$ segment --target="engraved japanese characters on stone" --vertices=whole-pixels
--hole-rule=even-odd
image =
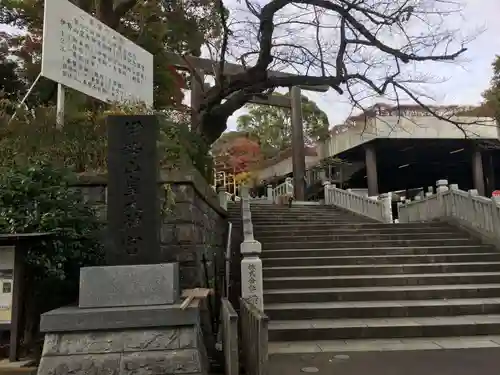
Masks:
[[[158,121],[155,116],[143,115],[139,116],[108,116],[108,194],[107,215],[111,249],[107,255],[108,265],[125,265],[158,263],[160,252],[159,246],[160,242],[159,234],[160,206],[158,191],[158,171],[157,142],[159,135]]]
[[[142,145],[137,141],[140,137],[143,127],[142,121],[132,121],[125,127],[129,133],[128,137],[132,142],[123,145],[123,152],[127,157],[125,168],[127,189],[125,196],[124,214],[125,220],[123,229],[127,239],[125,244],[127,253],[131,255],[137,254],[139,250],[138,247],[142,240],[141,236],[137,234],[143,218],[143,211],[137,207],[141,170],[138,157],[142,150]]]
[[[247,301],[247,302],[255,306],[259,306],[260,301],[260,297],[257,295],[251,295],[244,299]]]

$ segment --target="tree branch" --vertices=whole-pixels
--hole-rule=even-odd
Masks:
[[[120,18],[124,16],[127,13],[137,4],[137,0],[118,0],[116,4],[114,5],[113,10],[119,19]],[[100,0],[104,2],[112,3],[112,0]]]
[[[241,22],[241,36],[234,36],[238,41],[239,58],[245,67],[247,58],[255,57],[255,64],[244,71],[222,79],[206,93],[204,102],[201,106],[202,121],[214,129],[214,133],[224,130],[226,120],[236,110],[240,108],[254,95],[279,87],[289,87],[301,85],[328,85],[342,95],[346,89],[355,104],[361,105],[354,97],[353,83],[359,83],[378,95],[385,95],[389,87],[405,91],[396,79],[402,80],[401,63],[433,61],[453,61],[467,50],[462,44],[454,51],[448,53],[448,45],[453,35],[439,30],[411,37],[405,28],[410,17],[423,21],[410,0],[394,0],[394,4],[384,0],[367,2],[362,0],[272,0],[261,8],[245,0],[250,13],[258,19],[254,29],[250,21]],[[273,60],[283,63],[297,64],[298,76],[268,77],[268,70]],[[317,54],[304,44],[302,36],[293,35],[301,30],[285,27],[292,24],[299,28],[306,25],[314,27]],[[393,47],[381,36],[394,30],[400,33],[405,44],[399,47]],[[229,32],[225,32],[222,41],[223,46],[218,74],[222,77],[225,62],[226,48],[229,44]],[[334,21],[329,25],[320,25],[320,8]],[[385,78],[381,80],[379,74],[372,74],[389,61],[393,67],[385,67]],[[242,51],[241,44],[252,43],[252,38],[257,39],[251,50]],[[322,31],[338,33],[330,39],[319,36]],[[284,9],[289,6],[296,8],[296,13],[288,17]],[[277,26],[285,28],[275,37],[275,30]],[[442,55],[435,51],[438,46],[444,47]],[[306,22],[301,17],[309,17],[310,21]],[[280,21],[287,16],[289,21]],[[299,42],[290,41],[295,37]],[[221,13],[221,20],[226,21]],[[220,133],[212,136],[217,138]]]

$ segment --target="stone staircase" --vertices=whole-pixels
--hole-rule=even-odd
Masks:
[[[329,341],[344,344],[349,340],[372,339],[434,338],[487,335],[500,335],[500,253],[491,246],[483,244],[456,228],[445,223],[381,224],[328,206],[296,205],[291,208],[275,205],[253,204],[251,207],[255,238],[262,243],[262,252],[265,310],[270,319],[269,340],[282,347],[295,343]]]

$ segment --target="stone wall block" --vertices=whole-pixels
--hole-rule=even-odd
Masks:
[[[195,222],[199,221],[199,212],[197,208],[190,202],[176,202],[174,206],[171,208],[171,212],[164,215],[163,223],[182,222]]]
[[[176,232],[176,225],[172,223],[168,223],[166,224],[162,224],[160,230],[160,239],[161,243],[168,243],[168,244],[172,243],[177,243]]]
[[[58,355],[94,354],[118,353],[122,351],[123,347],[123,342],[120,338],[119,334],[111,332],[100,332],[98,333],[67,333],[58,335],[56,334],[49,334],[45,336],[43,352],[43,356]]]
[[[183,331],[189,330],[187,328],[169,328],[169,329],[138,331],[130,331],[125,333],[123,339],[123,352],[132,352],[154,350],[174,350],[180,348],[180,337]]]
[[[204,281],[201,276],[201,264],[191,265],[180,264],[180,288],[182,289],[198,287],[204,283]]]
[[[169,261],[178,262],[182,265],[184,263],[188,262],[195,263],[197,258],[195,252],[191,246],[187,244],[183,244],[177,245],[174,244],[170,245],[161,245],[161,252],[166,255],[162,255],[162,259],[165,258],[169,258]],[[180,267],[180,271],[182,274],[182,267]]]
[[[177,243],[181,244],[184,243],[199,243],[202,231],[196,224],[190,223],[178,223],[175,227],[175,236]]]
[[[179,349],[191,349],[195,348],[199,346],[197,341],[198,339],[198,335],[200,334],[198,328],[194,327],[186,327],[179,332]]]
[[[115,353],[111,353],[109,354],[73,355],[63,356],[52,356],[42,357],[38,370],[38,374],[49,375],[80,375],[103,374],[118,374],[120,370],[120,360],[121,354]]]
[[[178,351],[158,351],[124,354],[121,360],[120,373],[124,375],[180,374],[195,374],[201,372],[202,368],[199,354],[197,350],[190,349]]]
[[[176,202],[190,202],[190,203],[194,202],[197,196],[196,192],[192,186],[183,184],[171,184],[171,189],[173,193],[174,198]]]

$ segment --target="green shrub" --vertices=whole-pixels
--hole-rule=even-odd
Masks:
[[[84,266],[101,264],[103,260],[103,250],[101,238],[102,225],[98,220],[92,207],[84,203],[82,195],[76,189],[69,187],[75,176],[64,169],[59,169],[45,163],[38,162],[30,166],[13,167],[5,170],[0,175],[0,233],[18,233],[51,232],[53,236],[42,241],[35,241],[26,256],[28,285],[30,285],[23,299],[31,326],[36,328],[40,313],[74,301],[77,296],[79,269]]]
[[[9,104],[4,100],[0,105],[0,168],[18,165],[29,165],[34,160],[49,161],[54,165],[71,169],[76,172],[92,172],[101,173],[106,172],[107,140],[106,117],[111,114],[155,114],[158,118],[160,126],[159,152],[160,166],[167,169],[178,168],[187,162],[191,163],[209,181],[212,177],[212,159],[209,153],[209,148],[200,135],[190,131],[188,112],[171,110],[158,112],[152,111],[140,106],[111,106],[109,110],[83,111],[77,107],[73,108],[70,104],[66,109],[64,125],[61,129],[56,126],[56,111],[54,107],[38,107],[29,111],[20,109],[12,122],[7,110]]]

